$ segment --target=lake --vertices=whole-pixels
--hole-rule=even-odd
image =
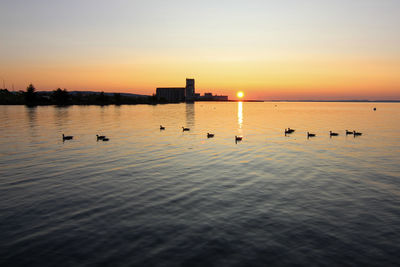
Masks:
[[[171,104],[165,105],[40,107],[0,106],[0,266],[280,266],[290,265],[309,266],[399,266],[400,260],[400,104],[395,103],[198,102],[194,104]],[[96,141],[96,133],[111,138],[108,142]],[[345,135],[345,129],[362,132],[362,136]],[[62,141],[62,133],[74,136],[73,140]],[[284,129],[289,127],[295,129],[294,133],[285,136]],[[235,142],[235,135],[243,136],[242,142]],[[182,131],[182,126],[191,128],[187,133]],[[329,137],[329,130],[340,134]],[[317,135],[307,139],[307,132]],[[207,138],[207,133],[215,134],[214,138]],[[167,128],[161,132],[160,124]]]

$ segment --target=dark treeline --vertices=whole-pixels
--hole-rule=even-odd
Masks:
[[[120,93],[114,93],[113,95],[102,93],[79,93],[81,92],[70,93],[65,89],[61,89],[59,88],[51,92],[40,92],[39,94],[31,83],[25,91],[11,92],[6,89],[0,89],[0,105],[26,105],[30,106],[41,105],[60,105],[64,106],[69,105],[108,105],[113,104],[117,105],[128,104],[154,104],[165,103],[165,101],[157,101],[156,96],[148,96],[138,97],[121,95]]]

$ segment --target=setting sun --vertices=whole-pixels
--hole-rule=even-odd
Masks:
[[[242,91],[238,91],[240,92],[237,92],[237,97],[239,98],[243,98],[244,94]]]

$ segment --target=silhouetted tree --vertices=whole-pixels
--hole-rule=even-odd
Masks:
[[[36,105],[37,95],[38,94],[34,91],[36,90],[33,84],[29,84],[29,85],[26,90],[25,95],[25,104],[29,106]]]
[[[58,89],[53,91],[52,96],[52,98],[55,104],[58,105],[67,105],[69,101],[69,95],[66,89],[62,90],[59,87]]]

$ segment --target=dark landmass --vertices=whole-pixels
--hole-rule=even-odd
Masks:
[[[149,104],[153,105],[158,104],[166,104],[169,102],[164,99],[158,99],[154,94],[153,96],[125,93],[111,93],[88,91],[71,91],[69,92],[65,89],[61,89],[59,88],[53,91],[37,91],[31,83],[25,91],[9,91],[6,89],[0,89],[0,105],[26,105],[30,106],[43,105],[58,105],[62,106],[73,105],[120,105]],[[367,102],[374,103],[399,103],[400,100],[224,100],[213,100],[216,102],[293,102],[358,102],[363,103]],[[213,101],[211,100],[203,100],[206,101]]]
[[[87,95],[94,94],[98,95],[102,93],[101,92],[91,91],[69,91],[69,93],[74,95],[79,94],[85,94]],[[144,95],[128,93],[117,93],[124,97],[134,97],[141,98],[150,97],[150,95]],[[115,93],[108,93],[104,92],[105,95],[110,96],[114,96]],[[50,93],[47,91],[40,91],[37,93]]]
[[[133,104],[163,104],[167,102],[162,99],[158,100],[153,94],[152,96],[124,93],[110,93],[86,91],[73,91],[69,92],[65,89],[61,89],[59,88],[53,91],[41,91],[37,92],[34,86],[30,84],[25,91],[9,91],[6,89],[0,89],[0,105],[25,105],[29,106],[44,105],[58,105],[62,106],[75,105],[107,105],[114,104],[112,105]]]

